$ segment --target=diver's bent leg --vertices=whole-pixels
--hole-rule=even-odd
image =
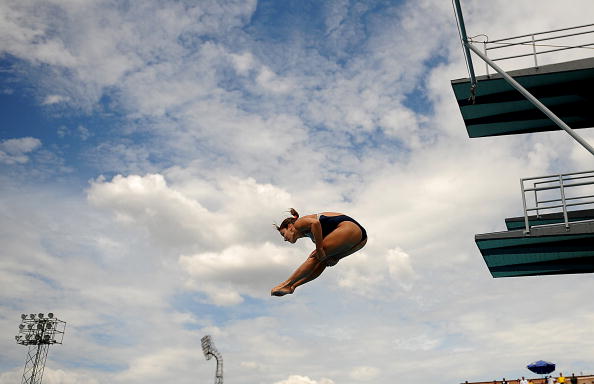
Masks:
[[[327,266],[332,266],[336,264],[339,260],[356,252],[364,247],[368,239],[364,239],[351,249],[344,252],[338,253],[330,257],[326,258]]]
[[[326,262],[319,262],[319,263],[309,275],[302,278],[297,281],[291,285],[291,289],[294,291],[295,288],[319,277],[321,273],[325,270],[326,266]]]
[[[294,288],[292,287],[296,282],[305,278],[312,274],[320,264],[325,265],[317,260],[314,256],[309,256],[304,263],[299,266],[287,280],[272,289],[271,294],[276,296],[280,296],[293,293]]]

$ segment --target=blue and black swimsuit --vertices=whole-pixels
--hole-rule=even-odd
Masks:
[[[367,235],[366,231],[363,226],[359,224],[356,220],[346,215],[329,216],[318,214],[317,217],[320,222],[322,229],[322,238],[324,238],[338,227],[339,224],[345,221],[349,221],[355,223],[361,229],[362,235],[361,241],[367,240]],[[313,240],[313,234],[310,233],[306,234]]]

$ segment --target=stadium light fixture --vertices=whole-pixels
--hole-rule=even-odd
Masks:
[[[210,360],[214,356],[217,362],[215,377],[215,384],[223,384],[223,360],[221,355],[215,347],[211,337],[208,334],[201,339],[201,344],[203,352],[205,356],[206,360]]]
[[[25,366],[23,374],[22,383],[31,384],[41,384],[45,364],[50,345],[55,344],[62,344],[65,330],[66,322],[56,318],[50,312],[46,318],[42,312],[37,314],[21,315],[21,324],[19,324],[19,331],[15,338],[17,344],[28,346],[28,350],[25,362]]]

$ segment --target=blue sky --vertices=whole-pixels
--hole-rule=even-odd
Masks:
[[[590,169],[590,155],[560,132],[470,141],[466,134],[449,81],[467,76],[451,6],[449,1],[272,1],[240,0],[115,2],[66,0],[35,1],[9,0],[0,4],[0,242],[0,384],[16,382],[22,373],[24,350],[12,341],[21,313],[53,312],[68,323],[63,345],[51,348],[44,379],[48,383],[181,383],[210,380],[215,366],[200,355],[199,338],[210,333],[225,360],[225,381],[268,384],[340,384],[421,380],[440,383],[489,380],[527,375],[525,365],[540,358],[556,361],[561,372],[591,373],[588,359],[594,352],[591,334],[590,275],[492,280],[474,244],[474,234],[504,229],[504,218],[521,215],[518,178],[536,175]],[[304,260],[313,246],[304,239],[291,247],[270,226],[281,221],[290,206],[305,214],[329,210],[349,213],[367,228],[369,244],[287,298],[271,297],[268,292]],[[573,7],[561,7],[553,0],[542,1],[537,13],[531,0],[517,0],[512,8],[503,1],[463,2],[469,34],[487,33],[493,38],[590,23],[592,2],[572,0]],[[589,50],[544,60],[567,60],[590,54]],[[587,128],[581,135],[594,142],[594,136]],[[509,62],[507,68],[520,68],[522,63]],[[546,306],[533,297],[548,297]]]

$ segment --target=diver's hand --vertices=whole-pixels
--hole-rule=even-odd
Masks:
[[[323,248],[318,248],[313,252],[315,252],[315,256],[318,261],[324,261],[327,257],[327,256]]]

